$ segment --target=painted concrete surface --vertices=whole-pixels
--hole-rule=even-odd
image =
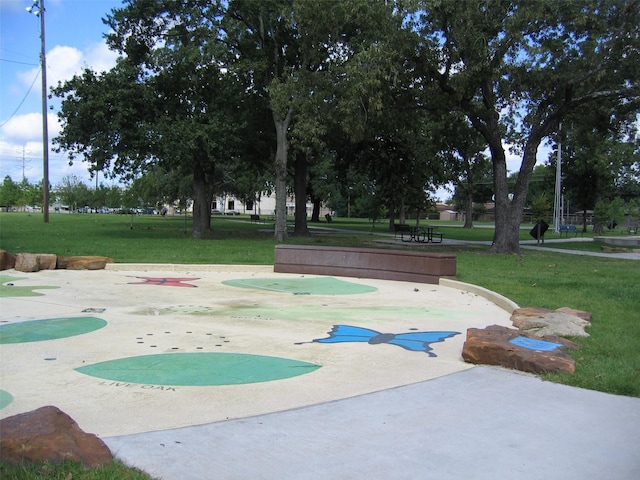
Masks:
[[[2,418],[52,404],[69,414],[85,431],[106,437],[204,424],[289,410],[416,383],[473,367],[460,359],[467,328],[483,328],[490,324],[510,325],[508,312],[480,294],[447,286],[376,280],[272,273],[272,267],[214,266],[170,266],[116,265],[102,271],[47,271],[18,275],[10,270],[0,317],[1,388],[14,399],[0,410]],[[327,342],[337,326],[371,332],[370,336]],[[33,334],[36,321],[48,326],[50,337]],[[21,295],[31,287],[37,296],[9,296],[12,288],[20,288]],[[75,318],[79,325],[68,324]]]

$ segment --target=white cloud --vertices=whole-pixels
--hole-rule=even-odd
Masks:
[[[30,113],[22,115],[15,116],[2,127],[2,136],[13,141],[27,141],[38,137],[42,138],[42,128],[38,129],[36,126],[40,124],[41,126],[42,116],[40,113]]]
[[[94,44],[82,51],[74,47],[57,45],[50,50],[47,54],[46,60],[47,64],[47,83],[49,88],[57,86],[59,82],[63,82],[70,79],[75,75],[81,74],[84,69],[90,68],[98,72],[110,70],[115,65],[117,57],[116,53],[109,50],[105,43]],[[39,67],[18,73],[18,78],[25,87],[29,87],[38,73]],[[38,95],[41,90],[37,89]]]
[[[15,116],[4,125],[1,130],[2,138],[11,142],[16,142],[21,145],[29,141],[42,141],[42,113],[29,113]],[[60,126],[56,114],[49,112],[47,116],[48,130],[49,138],[58,134],[60,130]]]
[[[87,49],[84,56],[86,62],[94,71],[99,72],[107,71],[115,66],[118,54],[108,49],[107,45],[103,43],[93,45]]]
[[[42,177],[42,114],[40,109],[34,112],[14,116],[0,127],[0,179],[8,175],[18,180],[22,175],[20,157],[23,148],[29,149],[32,159],[29,163],[29,171],[24,173],[32,183]],[[115,66],[117,55],[109,50],[104,42],[90,46],[83,50],[67,46],[55,45],[47,54],[47,85],[51,87],[82,73],[85,68],[90,68],[98,72],[106,71]],[[75,175],[84,181],[88,181],[87,165],[79,161],[70,166],[65,158],[59,154],[49,153],[50,182],[55,185],[59,183],[64,176]],[[33,85],[28,98],[30,105],[41,105],[41,82],[39,78],[34,84],[34,78],[39,77],[39,66],[34,68],[16,73],[16,79],[24,91]],[[59,133],[60,127],[56,113],[50,110],[47,116],[49,141]],[[55,103],[55,98],[48,101],[49,107]]]

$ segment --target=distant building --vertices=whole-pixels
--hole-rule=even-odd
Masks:
[[[271,193],[273,194],[260,196],[259,200],[245,203],[231,195],[214,197],[211,209],[216,210],[223,214],[234,212],[250,214],[267,215],[275,215],[276,205],[275,193]],[[288,216],[293,216],[295,213],[295,197],[292,195],[287,197],[286,206]],[[306,206],[307,217],[310,217],[313,210],[313,204],[307,201]],[[321,217],[332,212],[326,207],[321,205],[320,214]]]

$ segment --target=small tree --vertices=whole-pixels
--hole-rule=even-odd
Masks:
[[[616,198],[610,201],[602,201],[597,203],[594,212],[594,233],[600,234],[604,233],[604,229],[605,225],[610,230],[614,230],[620,220],[624,217],[625,209],[625,202],[620,198]]]

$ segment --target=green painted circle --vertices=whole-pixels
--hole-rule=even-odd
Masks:
[[[9,393],[3,390],[0,390],[0,409],[1,409],[12,403],[13,399],[13,396]]]
[[[84,374],[115,381],[145,384],[179,386],[203,386],[232,385],[256,383],[284,379],[312,372],[321,367],[318,365],[285,358],[246,354],[222,353],[204,353],[179,353],[150,355],[122,358],[80,367],[75,370]]]
[[[0,325],[0,344],[7,344],[33,342],[52,340],[84,334],[100,329],[107,325],[107,321],[94,317],[76,317],[72,318],[60,318],[39,320],[22,322]]]
[[[296,295],[346,295],[370,293],[377,291],[377,287],[345,281],[330,277],[321,277],[315,278],[262,278],[240,279],[222,281],[223,284],[236,287],[253,289],[266,290],[285,293],[292,293]]]

